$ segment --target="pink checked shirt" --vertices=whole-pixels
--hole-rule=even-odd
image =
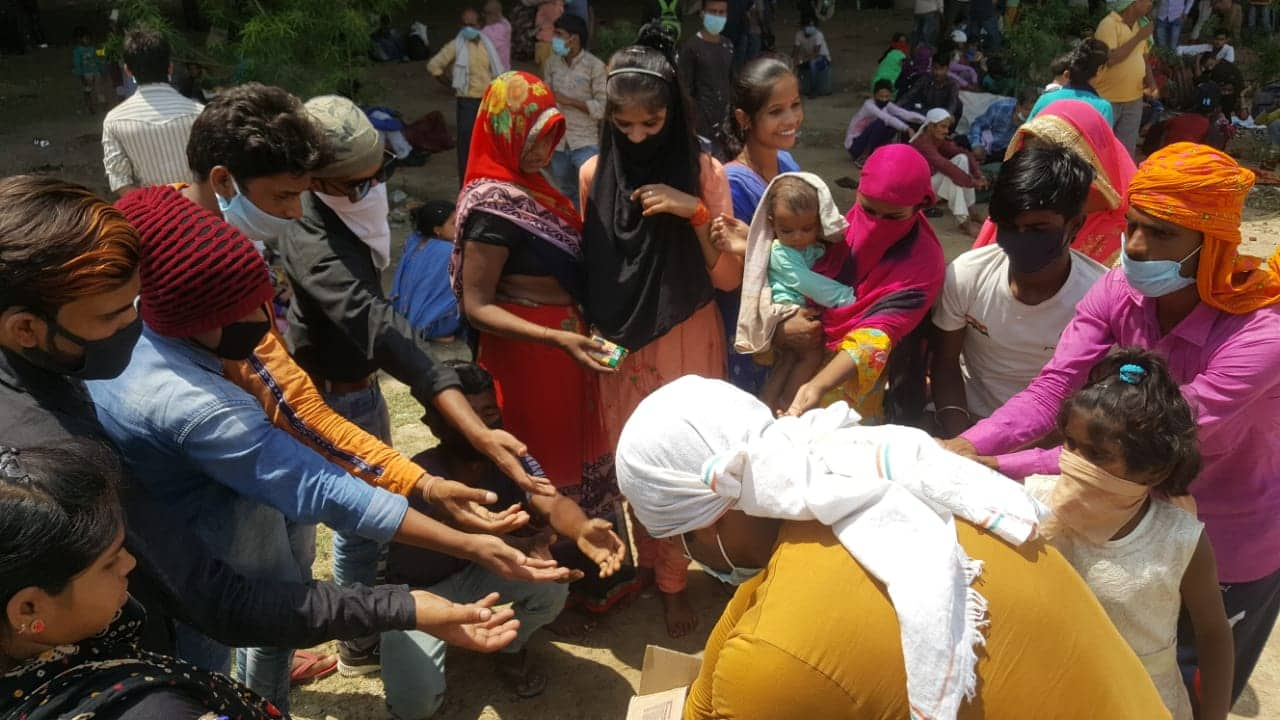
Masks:
[[[1241,315],[1228,314],[1202,303],[1166,335],[1160,333],[1154,300],[1143,297],[1128,284],[1120,268],[1106,274],[1079,303],[1073,320],[1065,329],[1052,360],[1026,390],[1014,396],[994,414],[962,435],[983,455],[1000,455],[1039,440],[1054,428],[1056,416],[1065,398],[1084,385],[1091,368],[1115,346],[1139,346],[1164,356],[1198,418],[1203,470],[1190,489],[1216,553],[1221,582],[1248,582],[1280,570],[1280,305]],[[998,458],[1002,472],[1016,478],[1036,473],[1058,474],[1057,449],[1018,452]]]

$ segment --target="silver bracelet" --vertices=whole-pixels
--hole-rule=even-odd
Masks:
[[[935,414],[940,414],[946,411],[951,410],[958,411],[964,414],[966,418],[971,419],[971,414],[965,407],[954,405],[940,407],[935,409]]]

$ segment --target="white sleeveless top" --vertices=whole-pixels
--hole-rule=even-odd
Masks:
[[[1120,633],[1143,662],[1163,700],[1175,720],[1192,720],[1191,705],[1177,665],[1176,652],[1177,623],[1181,604],[1180,583],[1203,531],[1203,524],[1192,515],[1164,500],[1153,498],[1144,516],[1130,534],[1099,546],[1068,532],[1055,539],[1054,545],[1083,577]],[[1047,504],[1058,476],[1034,475],[1025,479],[1025,486],[1034,497]]]

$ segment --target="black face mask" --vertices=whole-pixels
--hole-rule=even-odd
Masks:
[[[879,100],[875,100],[875,105],[879,108],[883,109],[891,102],[887,100],[883,101]]]
[[[223,328],[221,339],[213,351],[217,356],[228,360],[241,361],[249,358],[256,347],[271,329],[271,321],[258,321],[254,322],[237,322]]]
[[[1065,228],[1054,230],[1036,230],[1020,231],[1004,228],[998,228],[996,242],[1009,258],[1011,270],[1021,274],[1030,274],[1043,269],[1059,257],[1065,249]]]
[[[46,318],[48,330],[46,341],[50,349],[31,348],[23,351],[22,355],[29,361],[42,368],[84,380],[102,380],[117,378],[129,364],[133,350],[140,336],[144,324],[139,316],[131,323],[108,337],[96,340],[85,340],[63,328],[52,318]],[[60,335],[82,348],[82,355],[78,357],[69,357],[55,348],[54,335]]]
[[[618,131],[616,146],[621,156],[628,165],[634,166],[645,167],[654,163],[665,148],[670,126],[668,121],[660,131],[649,136],[639,143],[632,142],[622,133]]]

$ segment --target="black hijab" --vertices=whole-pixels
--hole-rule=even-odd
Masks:
[[[636,75],[667,83],[670,100],[663,130],[639,143],[633,143],[609,121],[604,122],[598,164],[585,210],[583,254],[587,277],[586,311],[589,322],[606,338],[634,352],[665,334],[711,300],[714,293],[697,236],[688,220],[668,213],[644,217],[641,202],[631,200],[632,192],[645,184],[662,183],[700,198],[700,149],[687,116],[687,104],[669,62],[662,72],[635,67],[618,68],[610,71],[610,80],[622,75]]]

